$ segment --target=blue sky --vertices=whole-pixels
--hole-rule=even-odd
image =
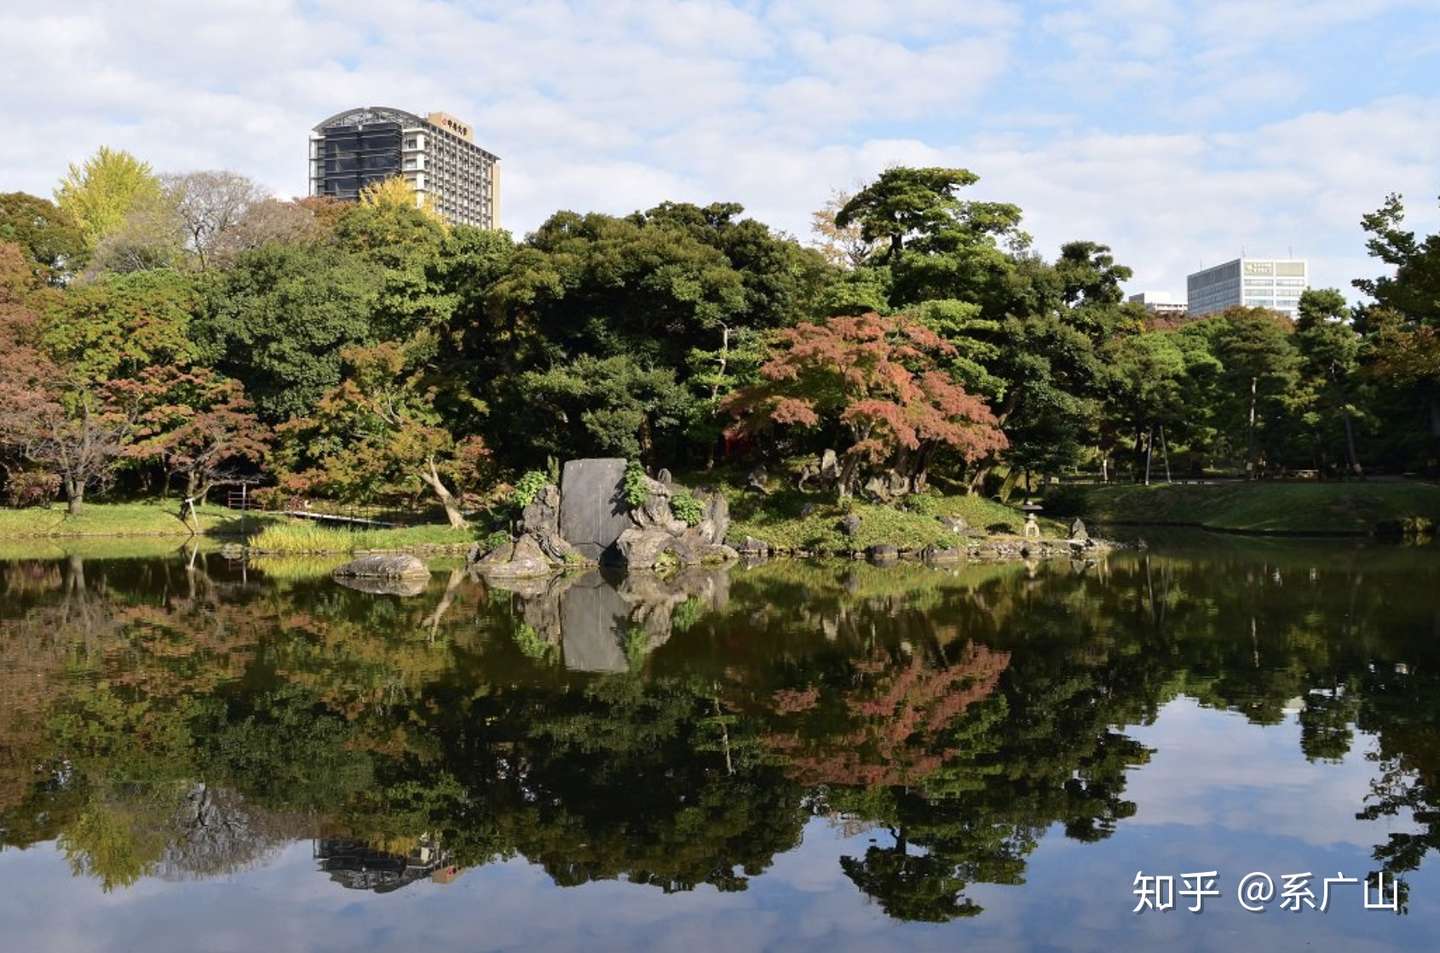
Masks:
[[[450,112],[474,123],[480,143],[503,157],[502,222],[521,235],[558,208],[625,212],[666,199],[739,201],[763,221],[807,239],[810,213],[836,188],[851,188],[893,163],[960,165],[982,175],[975,196],[1018,202],[1043,254],[1074,237],[1108,242],[1137,275],[1131,290],[1182,290],[1186,272],[1240,253],[1307,255],[1316,284],[1341,286],[1372,270],[1357,220],[1393,190],[1405,193],[1416,228],[1440,228],[1440,0],[933,0],[746,2],[448,3],[431,0],[21,2],[0,0],[1,187],[48,194],[65,167],[102,143],[129,148],[166,172],[228,166],[284,194],[304,193],[307,128],[344,107],[373,104]]]

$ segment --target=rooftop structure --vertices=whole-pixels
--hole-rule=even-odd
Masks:
[[[1283,313],[1293,318],[1297,315],[1299,295],[1308,288],[1308,262],[1303,259],[1274,259],[1240,258],[1188,275],[1187,282],[1189,313],[1193,316],[1201,316],[1240,306],[1265,308]]]

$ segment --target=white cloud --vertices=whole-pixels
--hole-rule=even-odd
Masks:
[[[454,4],[428,0],[264,0],[196,5],[173,0],[127,3],[80,2],[0,11],[0,83],[13,92],[0,105],[0,187],[47,194],[65,167],[105,143],[130,149],[164,170],[229,166],[285,194],[304,191],[304,140],[311,124],[349,105],[386,104],[422,111],[440,108],[474,122],[479,140],[504,158],[502,207],[506,224],[523,233],[559,207],[625,212],[666,199],[738,200],[761,219],[800,236],[833,187],[849,187],[894,163],[957,164],[983,175],[976,195],[1018,202],[1044,252],[1076,236],[1108,242],[1137,271],[1136,285],[1180,290],[1186,271],[1247,249],[1309,254],[1318,282],[1343,286],[1367,265],[1357,221],[1392,189],[1407,192],[1422,224],[1434,220],[1431,197],[1440,191],[1439,100],[1428,87],[1400,95],[1380,84],[1368,98],[1359,78],[1340,109],[1313,95],[1328,29],[1358,30],[1374,19],[1420,8],[1398,0],[1185,3],[1168,0],[946,3],[941,0],[742,2],[645,0]],[[1285,13],[1291,57],[1237,57],[1237,23]]]

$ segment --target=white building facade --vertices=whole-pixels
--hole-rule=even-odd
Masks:
[[[1142,305],[1147,312],[1153,315],[1167,317],[1184,317],[1188,311],[1187,303],[1182,300],[1177,300],[1170,292],[1156,291],[1146,291],[1128,296],[1128,302]]]
[[[1294,318],[1298,312],[1298,298],[1309,287],[1308,262],[1304,259],[1264,259],[1247,257],[1238,259],[1190,274],[1187,279],[1188,312],[1194,317],[1220,312],[1233,307],[1258,307],[1276,311]]]

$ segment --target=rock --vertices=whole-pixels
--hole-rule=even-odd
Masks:
[[[963,535],[967,534],[970,528],[968,523],[964,518],[957,516],[946,516],[942,515],[935,518],[951,532],[958,535]]]
[[[708,537],[708,541],[712,543],[720,543],[726,538],[730,524],[730,517],[728,501],[722,493],[717,491],[710,494],[707,508],[706,519],[713,525],[713,531]]]
[[[591,458],[567,461],[564,465],[560,493],[561,498],[559,528],[561,537],[586,559],[600,561],[613,556],[613,547],[620,534],[632,525],[623,487],[626,461],[620,458]]]
[[[959,562],[965,560],[966,554],[965,549],[942,547],[931,545],[921,551],[921,556],[927,563],[938,564],[945,564]]]
[[[554,484],[546,484],[536,495],[532,502],[524,508],[520,522],[521,530],[535,537],[546,556],[557,563],[580,560],[584,558],[560,533],[560,518],[561,496],[559,489]]]
[[[424,562],[410,554],[372,554],[355,559],[335,569],[331,575],[342,578],[382,578],[386,579],[407,578],[428,578],[430,574]]]
[[[479,544],[472,546],[466,562],[474,568],[479,568],[509,561],[513,553],[515,545],[513,541],[507,541],[498,545],[487,552],[480,552]]]
[[[839,527],[841,532],[848,537],[854,537],[859,533],[862,523],[861,517],[857,514],[851,513],[843,517],[840,521]]]
[[[674,516],[671,507],[672,492],[669,486],[657,480],[643,477],[646,493],[645,502],[629,511],[629,518],[634,525],[642,529],[657,528],[674,536],[685,530],[686,524]]]
[[[747,535],[734,546],[735,551],[742,556],[766,556],[769,551],[769,546],[763,541]]]
[[[898,550],[895,546],[887,544],[877,544],[870,547],[866,550],[866,555],[872,562],[881,563],[892,562],[898,560],[899,556]]]
[[[800,514],[801,518],[807,518],[813,514],[818,508],[816,504],[810,503],[805,503],[800,510]]]
[[[870,477],[863,485],[863,490],[877,501],[884,503],[889,503],[907,494],[909,487],[909,482],[904,477],[894,470],[888,470],[883,474],[877,474]]]
[[[374,595],[389,595],[407,597],[423,594],[428,586],[428,577],[411,576],[391,577],[358,576],[335,576],[335,582],[348,588]]]
[[[661,483],[667,486],[673,485],[674,479],[668,468],[661,468],[656,475],[656,480]]]
[[[653,527],[631,527],[621,534],[616,543],[617,554],[620,562],[629,569],[650,569],[654,567],[661,554],[671,548],[677,539],[667,532]]]
[[[769,495],[768,482],[768,475],[764,467],[762,466],[752,470],[747,477],[745,489],[751,491],[759,492],[763,495]]]
[[[488,577],[498,579],[522,578],[548,575],[554,571],[554,567],[543,551],[538,540],[532,534],[524,534],[512,544],[499,547],[478,562],[475,568]]]
[[[1073,522],[1070,529],[1070,540],[1075,541],[1085,541],[1090,539],[1085,525],[1080,518],[1076,518]]]
[[[832,449],[826,449],[822,454],[820,464],[820,470],[819,474],[822,480],[829,482],[837,481],[840,476],[840,468],[836,452]]]

